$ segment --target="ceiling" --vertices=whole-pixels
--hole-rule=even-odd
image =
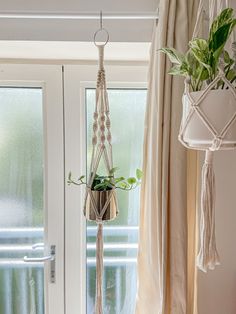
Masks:
[[[0,40],[22,40],[45,41],[92,41],[94,32],[99,28],[99,20],[52,20],[20,19],[0,19]],[[99,13],[101,9],[105,13],[138,13],[155,12],[158,5],[158,0],[121,0],[117,1],[111,0],[94,0],[90,1],[80,0],[43,0],[39,1],[33,0],[11,0],[5,1],[1,1],[0,13],[91,13]],[[104,20],[104,27],[108,29],[110,36],[110,41],[115,42],[149,42],[151,39],[153,20]]]

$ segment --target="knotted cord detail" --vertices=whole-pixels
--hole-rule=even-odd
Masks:
[[[103,159],[106,170],[108,174],[113,167],[112,149],[111,140],[112,139],[111,132],[111,126],[108,96],[106,86],[106,78],[104,66],[104,46],[100,45],[97,45],[99,52],[99,68],[97,77],[96,92],[96,101],[95,110],[93,116],[92,152],[90,170],[88,184],[85,195],[84,212],[86,217],[91,220],[95,220],[97,224],[96,256],[96,291],[95,314],[103,314],[103,295],[102,291],[103,287],[103,226],[104,220],[114,219],[118,213],[117,206],[116,193],[114,188],[107,191],[94,191],[92,188],[95,177],[101,160]],[[107,211],[112,207],[113,209],[113,213],[107,216]],[[92,216],[96,219],[90,218],[92,210]]]

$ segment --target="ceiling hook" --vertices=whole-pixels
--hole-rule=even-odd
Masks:
[[[100,29],[103,29],[103,14],[101,10],[100,13]]]
[[[109,35],[108,31],[104,28],[103,27],[103,14],[101,10],[100,13],[100,28],[95,32],[94,37],[94,44],[97,46],[104,46],[108,43],[109,39]],[[104,33],[105,37],[104,42],[102,43],[98,43],[97,40],[98,34],[101,34],[99,33]]]

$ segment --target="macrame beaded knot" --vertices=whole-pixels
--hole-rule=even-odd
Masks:
[[[211,151],[214,151],[219,150],[222,143],[222,139],[223,140],[221,136],[216,136],[213,140],[212,146],[210,148]]]
[[[98,124],[96,123],[94,123],[93,126],[93,131],[96,132],[98,128]]]
[[[97,137],[95,136],[93,136],[92,141],[93,146],[95,146],[97,143]]]
[[[104,132],[105,130],[105,125],[101,125],[100,128],[101,132]]]

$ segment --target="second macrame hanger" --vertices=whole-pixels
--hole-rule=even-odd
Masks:
[[[189,86],[191,78],[190,77],[185,80],[185,95],[190,109],[187,115],[182,121],[179,136],[181,143],[188,148],[193,148],[206,151],[205,156],[205,161],[202,170],[201,206],[200,235],[200,249],[197,260],[197,264],[200,269],[204,271],[208,269],[214,269],[219,263],[219,256],[217,250],[215,232],[215,178],[213,166],[213,157],[214,151],[225,149],[231,149],[235,148],[235,142],[227,142],[226,137],[236,121],[236,107],[232,108],[232,113],[230,119],[227,118],[224,125],[219,128],[215,128],[214,123],[212,123],[212,117],[201,108],[204,102],[209,105],[209,101],[215,102],[211,95],[212,91],[219,81],[223,81],[229,92],[231,92],[230,97],[230,101],[236,105],[236,92],[234,87],[226,77],[224,71],[224,59],[220,58],[218,69],[218,74],[213,81],[202,90],[197,92],[199,97],[194,98]],[[229,6],[229,1],[225,0],[209,0],[209,29],[217,14]],[[193,40],[204,33],[204,16],[206,13],[204,5],[207,1],[200,0],[195,27],[193,34]],[[190,129],[190,123],[192,130],[194,127],[202,130],[207,129],[209,136],[204,138],[207,132],[203,131],[202,135],[198,137],[195,135],[194,139],[188,139],[187,135]],[[194,119],[199,122],[198,126],[193,123]],[[203,139],[210,142],[206,144],[203,144]],[[235,43],[231,49],[234,50]]]

